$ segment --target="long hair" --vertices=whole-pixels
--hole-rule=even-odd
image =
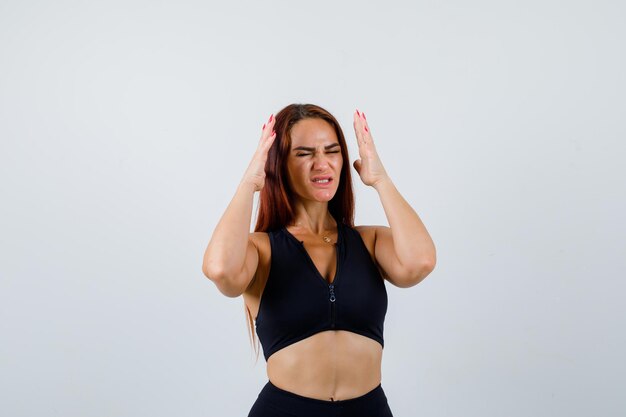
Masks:
[[[259,194],[259,202],[255,232],[267,232],[279,229],[291,223],[295,216],[295,195],[289,185],[287,167],[287,160],[291,147],[291,130],[296,123],[305,119],[320,119],[326,121],[335,131],[340,147],[343,162],[337,192],[329,202],[328,207],[330,213],[337,222],[354,227],[354,197],[350,167],[350,163],[347,146],[343,132],[338,122],[333,115],[319,106],[311,104],[290,104],[277,113],[274,128],[276,132],[276,137],[268,152],[265,168],[265,183]],[[245,304],[249,334],[258,358],[258,345],[255,335],[253,319],[249,310]]]
[[[329,211],[336,221],[353,226],[354,216],[354,199],[347,146],[343,132],[336,119],[326,110],[318,106],[310,104],[291,104],[283,109],[277,114],[274,128],[276,135],[274,142],[269,150],[265,168],[266,175],[265,184],[260,192],[257,221],[254,232],[266,232],[280,228],[292,222],[295,216],[294,206],[295,196],[288,183],[287,160],[291,147],[291,130],[295,124],[301,120],[315,118],[324,120],[334,128],[340,145],[343,163],[338,188],[336,193],[329,203]]]

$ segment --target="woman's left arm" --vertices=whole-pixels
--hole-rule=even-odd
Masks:
[[[354,126],[358,143],[360,159],[354,162],[354,166],[364,184],[372,186],[378,193],[390,227],[380,226],[375,226],[375,248],[374,253],[377,262],[383,271],[386,279],[396,286],[406,288],[417,284],[425,278],[434,269],[436,262],[436,250],[433,242],[426,228],[417,214],[402,196],[387,174],[376,151],[365,115],[357,110],[354,116]]]

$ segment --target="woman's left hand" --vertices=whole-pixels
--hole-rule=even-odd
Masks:
[[[354,114],[354,120],[353,124],[357,140],[360,159],[355,160],[353,164],[363,183],[366,185],[375,187],[378,183],[388,178],[388,176],[376,151],[365,114],[356,110]]]

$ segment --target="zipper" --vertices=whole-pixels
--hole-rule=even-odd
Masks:
[[[334,292],[334,284],[329,284],[329,294],[330,308],[331,328],[335,328],[335,306],[336,296]]]

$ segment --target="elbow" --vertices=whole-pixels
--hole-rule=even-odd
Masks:
[[[205,261],[202,266],[202,271],[205,277],[214,282],[217,282],[223,280],[224,274],[224,268],[217,264],[210,262]]]
[[[434,269],[436,265],[436,259],[434,256],[433,258],[423,263],[422,268],[422,273],[424,278],[431,273]]]
[[[417,257],[417,261],[416,264],[409,268],[403,287],[410,287],[418,284],[426,278],[434,269],[436,265],[437,259],[436,250],[433,245],[432,251],[429,252]]]
[[[437,262],[433,259],[434,260],[424,263],[420,271],[419,275],[419,279],[418,283],[425,279],[434,269]]]
[[[424,262],[419,270],[418,277],[418,282],[420,282],[430,274],[434,269],[436,265],[436,261],[434,258],[432,259]]]
[[[436,255],[434,252],[433,254],[421,262],[419,267],[416,272],[417,279],[417,283],[421,282],[425,278],[433,271],[436,265]]]
[[[215,284],[219,291],[226,296],[231,298],[235,298],[241,295],[243,291],[233,284],[232,279],[229,279],[228,275],[225,271],[224,268],[217,265],[211,264],[203,264],[202,271],[205,276],[206,277]]]
[[[424,262],[419,266],[410,270],[406,275],[405,278],[398,282],[398,287],[404,288],[408,288],[414,286],[418,284],[422,281],[434,270],[436,261],[432,261]]]

